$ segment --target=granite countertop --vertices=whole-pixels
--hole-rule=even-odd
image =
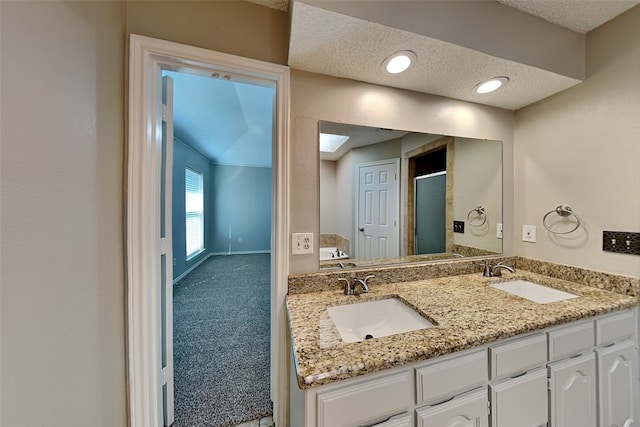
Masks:
[[[520,270],[515,273],[503,272],[503,277],[484,277],[479,273],[401,283],[377,284],[372,279],[369,293],[358,296],[345,296],[337,282],[334,290],[287,295],[287,307],[299,387],[304,389],[435,357],[474,347],[502,339],[591,316],[635,306],[638,302],[637,298]],[[435,325],[431,328],[351,343],[343,343],[325,308],[330,306],[384,299],[396,296],[418,311]],[[575,294],[580,297],[547,304],[538,304],[486,285],[516,279],[524,279]]]

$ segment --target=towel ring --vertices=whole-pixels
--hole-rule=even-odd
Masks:
[[[486,223],[487,219],[485,212],[485,208],[482,206],[477,206],[477,207],[468,212],[467,219],[468,221],[471,226],[476,227],[480,227],[484,225]],[[475,212],[474,219],[479,216],[482,221],[481,223],[475,222],[477,223],[473,223],[471,217]]]
[[[577,230],[581,224],[581,220],[572,210],[568,205],[559,205],[553,210],[544,215],[543,220],[543,226],[550,232],[554,234],[568,234],[573,232]],[[575,217],[576,223],[575,227],[567,231],[561,232],[553,230],[547,223],[547,218],[554,212],[558,214],[561,217],[566,217],[571,216]]]

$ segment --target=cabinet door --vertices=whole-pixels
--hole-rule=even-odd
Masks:
[[[459,396],[447,402],[434,406],[421,408],[416,411],[417,415],[417,427],[488,427],[487,400],[487,395],[486,386],[480,390],[464,395]]]
[[[507,380],[490,386],[491,416],[493,427],[516,427],[545,426],[548,421],[548,407],[547,376],[545,368],[540,368],[518,377]]]
[[[597,349],[598,385],[598,397],[600,413],[600,427],[607,427],[640,426],[640,420],[638,416],[638,409],[639,401],[637,374],[637,350],[633,341],[628,340],[609,347]]]
[[[551,427],[596,427],[597,423],[596,392],[596,377],[595,356],[592,352],[583,356],[557,362],[549,365],[550,389],[550,417]]]

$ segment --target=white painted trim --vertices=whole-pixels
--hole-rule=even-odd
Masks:
[[[161,114],[158,110],[160,69],[165,67],[173,69],[196,68],[208,71],[222,71],[271,82],[276,84],[276,139],[274,158],[274,196],[272,223],[273,230],[271,279],[272,283],[271,308],[271,397],[274,403],[274,422],[278,425],[286,426],[288,386],[288,338],[286,322],[285,299],[287,288],[289,241],[288,209],[289,71],[288,67],[132,34],[130,40],[128,162],[127,173],[127,308],[127,350],[129,423],[130,427],[156,427],[162,424],[161,396],[157,394],[162,380],[158,357],[161,344],[160,312],[158,308],[160,269],[157,261],[160,248],[159,237],[159,138],[161,130],[154,126]]]
[[[191,272],[199,266],[205,261],[212,256],[216,255],[212,253],[210,253],[203,257],[177,277],[173,279],[173,283],[174,285],[185,277]]]

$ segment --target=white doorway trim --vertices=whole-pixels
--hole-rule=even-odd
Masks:
[[[212,72],[226,72],[274,83],[276,87],[275,130],[276,137],[273,154],[273,175],[271,291],[271,398],[274,404],[274,420],[277,425],[286,425],[288,387],[288,346],[285,305],[287,287],[289,242],[288,238],[288,190],[289,67],[137,35],[130,35],[129,86],[126,246],[127,280],[126,306],[128,398],[130,427],[156,427],[162,425],[162,397],[159,392],[162,383],[160,353],[162,343],[159,283],[161,278],[160,253],[160,215],[161,113],[160,70],[166,67],[196,69]]]

